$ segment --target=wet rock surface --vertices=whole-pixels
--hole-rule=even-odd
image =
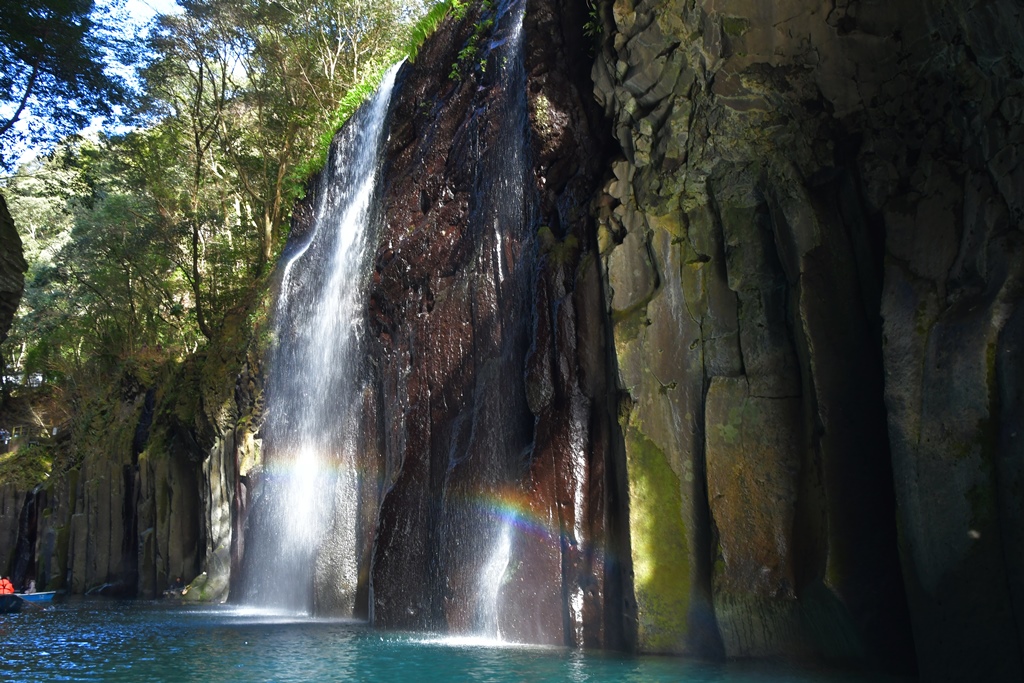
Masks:
[[[581,47],[584,4],[530,1],[520,30],[513,2],[471,10],[463,22],[446,25],[399,76],[392,108],[392,129],[385,168],[384,209],[369,310],[382,403],[384,493],[373,557],[370,610],[377,625],[473,632],[495,628],[505,637],[543,643],[605,646],[623,643],[623,570],[609,558],[611,508],[618,504],[609,471],[615,448],[609,429],[604,310],[589,205],[603,169],[600,115],[590,102],[587,59]],[[457,54],[468,46],[478,46],[478,62],[462,65]],[[495,561],[494,595],[484,596],[481,582]],[[522,51],[512,49],[521,29]]]

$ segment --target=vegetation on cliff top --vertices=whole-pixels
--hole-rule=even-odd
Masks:
[[[12,483],[21,488],[28,488],[46,479],[50,473],[52,462],[50,451],[45,447],[36,444],[32,444],[18,450],[0,454],[0,483]]]
[[[322,165],[332,134],[375,88],[387,67],[403,56],[414,57],[420,45],[449,13],[451,3],[422,0],[324,0],[313,13],[300,0],[179,0],[180,11],[156,17],[133,49],[116,53],[136,70],[133,79],[114,77],[95,86],[92,112],[102,113],[129,100],[125,82],[137,84],[136,104],[129,112],[135,127],[110,128],[85,136],[27,138],[4,123],[0,143],[38,143],[40,154],[0,181],[30,262],[22,306],[0,357],[5,361],[0,378],[15,395],[29,400],[31,385],[54,386],[69,412],[88,403],[93,387],[154,363],[177,363],[222,346],[225,335],[244,336],[234,319],[263,298],[271,267],[286,238],[294,201],[302,196],[308,176]],[[90,0],[82,0],[73,10],[95,24],[91,33],[62,36],[87,53],[97,45],[89,36],[102,35],[113,47],[126,26],[110,14],[101,15]],[[0,57],[10,62],[24,53],[17,38],[2,30],[13,10],[4,9],[0,18]],[[0,427],[12,428],[22,420],[12,405],[0,409]],[[5,71],[7,95],[13,98],[15,71]],[[39,48],[52,51],[62,44],[57,39]],[[53,417],[40,417],[35,421],[52,428]]]

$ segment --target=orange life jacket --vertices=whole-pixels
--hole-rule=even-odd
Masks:
[[[10,594],[14,593],[14,589],[13,585],[10,580],[6,578],[2,578],[0,581],[0,594]]]

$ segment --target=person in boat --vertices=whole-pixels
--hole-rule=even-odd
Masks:
[[[15,593],[13,585],[10,580],[6,577],[0,577],[0,595],[5,594],[11,594]]]

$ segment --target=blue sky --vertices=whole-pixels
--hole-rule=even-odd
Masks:
[[[159,13],[163,14],[176,12],[179,9],[173,0],[127,0],[126,4],[126,8],[134,20],[141,24],[148,22],[155,14]]]
[[[132,24],[125,29],[130,38],[141,36],[146,25],[158,14],[177,13],[180,9],[174,0],[125,0],[124,11]],[[14,158],[18,159],[18,163],[23,163],[35,157],[41,150],[31,148],[25,144],[21,144],[14,150]],[[31,116],[27,111],[15,125],[15,129],[26,132]],[[104,122],[100,119],[96,119],[83,133],[88,134],[103,128]],[[9,115],[14,111],[14,105],[3,107],[0,114]],[[98,0],[97,5],[110,5],[109,0]]]

